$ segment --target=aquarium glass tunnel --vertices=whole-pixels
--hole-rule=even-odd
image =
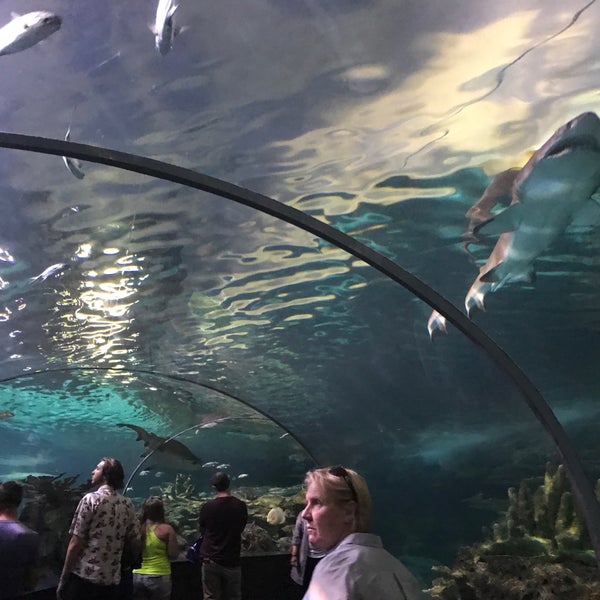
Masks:
[[[157,1],[46,0],[36,3],[0,2],[0,67],[4,83],[0,101],[0,481],[15,479],[27,484],[22,519],[43,533],[42,556],[49,575],[59,571],[71,517],[92,470],[102,456],[117,456],[126,469],[126,492],[137,504],[150,495],[162,495],[183,542],[195,539],[197,507],[210,495],[209,478],[224,469],[251,509],[244,553],[287,553],[295,516],[302,507],[304,473],[315,466],[343,464],[365,475],[374,500],[374,528],[388,549],[416,573],[430,597],[450,599],[461,581],[480,598],[475,562],[500,591],[514,575],[502,561],[524,565],[521,587],[547,585],[549,564],[577,589],[588,589],[600,555],[600,368],[600,135],[599,54],[600,2],[449,0],[322,0],[180,3],[172,18],[173,38],[155,36]],[[36,10],[56,15],[52,27],[41,27]],[[21,28],[16,11],[36,21]]]

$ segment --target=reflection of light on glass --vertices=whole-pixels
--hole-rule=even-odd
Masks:
[[[121,251],[113,246],[104,249],[94,269],[84,272],[84,279],[80,283],[78,288],[65,289],[58,292],[60,298],[58,303],[63,309],[59,329],[47,323],[47,329],[55,331],[52,340],[68,347],[69,354],[75,361],[77,349],[71,345],[71,332],[76,332],[91,360],[110,364],[111,368],[119,369],[124,367],[124,358],[137,341],[137,335],[129,331],[131,320],[130,309],[135,302],[140,278],[141,267],[137,263],[142,261],[135,256],[119,256]],[[91,244],[82,244],[78,250],[78,256],[91,256]]]
[[[285,318],[284,321],[296,321],[310,319],[314,318],[315,317],[311,314],[295,314],[297,315],[292,315]]]
[[[14,263],[14,258],[10,253],[9,251],[5,249],[0,247],[0,261]]]
[[[88,243],[84,243],[79,246],[74,255],[78,258],[90,258],[91,256],[92,245]]]

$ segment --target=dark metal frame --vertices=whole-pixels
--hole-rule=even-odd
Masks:
[[[455,306],[415,276],[384,256],[348,235],[294,208],[261,194],[195,171],[153,159],[100,147],[41,137],[0,132],[0,147],[79,159],[122,169],[169,181],[200,190],[228,199],[263,212],[313,234],[360,259],[401,285],[437,311],[473,342],[484,350],[493,361],[514,383],[521,392],[530,409],[551,438],[571,484],[575,499],[584,516],[599,567],[600,563],[600,506],[575,450],[562,426],[539,391],[527,376],[502,348]]]

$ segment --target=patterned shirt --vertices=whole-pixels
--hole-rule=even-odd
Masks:
[[[97,584],[113,585],[120,583],[121,557],[126,538],[131,542],[139,538],[139,525],[132,502],[129,498],[116,493],[114,489],[107,485],[103,485],[97,491],[86,494],[80,501],[73,518],[69,533],[83,539],[85,547],[72,571],[82,578]]]

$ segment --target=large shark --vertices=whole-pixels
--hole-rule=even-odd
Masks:
[[[600,119],[594,112],[584,112],[560,127],[531,157],[522,169],[513,169],[499,174],[486,189],[483,195],[467,214],[470,220],[469,233],[477,238],[482,235],[499,235],[496,244],[465,297],[465,308],[469,316],[474,307],[484,310],[484,298],[487,293],[496,291],[508,282],[534,280],[535,272],[534,261],[574,221],[588,225],[598,220],[600,212]],[[445,331],[445,318],[434,310],[429,320],[428,328],[431,338],[436,331]],[[493,210],[499,203],[509,206],[494,216]]]
[[[137,436],[136,441],[143,441],[148,450],[142,454],[142,457],[154,452],[156,457],[160,459],[167,459],[167,461],[161,461],[161,463],[167,462],[171,466],[178,467],[177,463],[181,463],[188,469],[193,466],[201,469],[202,463],[200,458],[193,454],[189,448],[184,444],[174,439],[165,438],[148,431],[142,427],[136,425],[123,423],[118,423],[117,427],[126,427],[131,429],[136,432]],[[176,463],[172,465],[169,463]]]
[[[597,191],[600,186],[600,118],[593,112],[584,112],[558,129],[551,137],[529,160],[515,177],[510,189],[511,199],[509,207],[486,221],[474,227],[474,235],[499,235],[496,245],[467,294],[465,300],[465,307],[468,314],[473,307],[484,308],[485,293],[495,291],[510,281],[534,281],[534,261],[583,211],[587,214],[591,204],[593,211],[599,210]]]

